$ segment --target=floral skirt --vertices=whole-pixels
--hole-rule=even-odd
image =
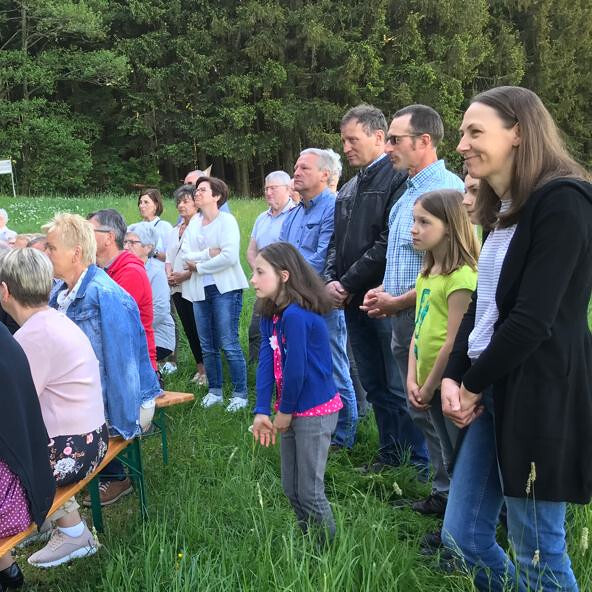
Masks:
[[[57,436],[50,439],[49,446],[50,463],[57,486],[65,486],[83,480],[98,467],[107,452],[109,437],[107,425],[102,426],[95,430],[86,434],[65,436]]]
[[[1,459],[0,461],[0,538],[10,537],[27,529],[32,522],[27,495],[19,479]]]

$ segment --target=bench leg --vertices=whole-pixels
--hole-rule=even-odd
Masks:
[[[163,464],[166,465],[168,464],[168,448],[167,431],[166,414],[163,409],[159,408],[156,413],[153,419],[153,423],[159,428],[161,433],[162,447]]]
[[[141,516],[144,521],[148,518],[146,489],[145,485],[141,453],[140,442],[140,438],[134,438],[132,442],[125,452],[125,458],[122,458],[122,462],[128,467],[131,479],[136,487],[139,499]]]
[[[91,501],[91,508],[93,520],[93,525],[98,532],[103,532],[103,527],[102,512],[100,500],[99,485],[99,476],[98,474],[88,485]]]

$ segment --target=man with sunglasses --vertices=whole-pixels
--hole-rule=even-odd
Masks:
[[[406,384],[409,350],[415,322],[415,282],[422,266],[423,254],[413,249],[411,233],[413,222],[413,208],[417,199],[426,192],[441,189],[453,189],[464,192],[464,184],[458,176],[446,169],[444,161],[437,158],[437,147],[444,134],[443,122],[439,114],[431,107],[415,104],[406,107],[396,112],[388,130],[386,151],[394,169],[408,174],[405,191],[390,212],[386,267],[382,286],[368,291],[364,299],[363,309],[372,317],[391,317],[393,333],[392,349],[404,384]],[[452,451],[443,451],[438,437],[428,413],[416,409],[408,404],[408,411],[415,424],[422,432],[425,437],[434,474],[431,493],[426,499],[413,504],[413,509],[421,513],[443,516],[446,504],[450,481],[446,466],[450,462]]]

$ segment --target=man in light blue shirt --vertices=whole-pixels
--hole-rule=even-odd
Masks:
[[[426,192],[439,189],[456,189],[462,193],[465,187],[459,177],[446,169],[444,161],[437,158],[437,146],[443,137],[444,131],[442,120],[438,113],[428,106],[412,105],[399,110],[395,115],[388,131],[386,151],[396,169],[408,171],[407,190],[393,206],[389,218],[389,230],[386,267],[382,286],[367,293],[364,300],[364,307],[371,316],[391,316],[393,329],[393,352],[405,385],[407,381],[407,368],[410,344],[414,328],[415,306],[415,283],[422,266],[423,253],[416,252],[413,248],[411,233],[413,222],[413,207],[417,199]],[[441,445],[449,440],[444,438],[445,430],[441,414],[420,410],[408,402],[408,411],[417,427],[423,432],[428,448],[430,459],[435,471],[432,492],[428,498],[413,504],[415,510],[425,514],[444,515],[450,481],[446,467],[452,459],[452,450]],[[440,405],[440,399],[437,395],[432,402],[432,407]]]
[[[294,189],[300,193],[302,201],[286,215],[280,235],[280,240],[290,243],[296,247],[310,265],[322,276],[325,267],[328,249],[334,228],[335,195],[328,186],[328,181],[334,166],[333,156],[325,150],[310,148],[302,151],[295,165],[294,176]],[[331,444],[341,447],[350,448],[354,445],[358,417],[356,397],[351,379],[349,360],[347,356],[347,334],[343,308],[335,308],[324,316],[329,333],[333,366],[333,376],[344,406],[339,413],[338,423]]]
[[[255,221],[247,251],[247,260],[251,268],[255,269],[255,259],[259,250],[272,243],[278,241],[283,223],[288,213],[295,205],[290,196],[290,175],[284,171],[274,171],[265,177],[265,197],[269,208],[258,216]],[[249,339],[249,363],[257,362],[260,344],[260,316],[257,309],[257,303],[254,304],[248,335]]]

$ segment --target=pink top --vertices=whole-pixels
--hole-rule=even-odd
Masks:
[[[292,413],[292,417],[314,417],[328,415],[337,412],[344,407],[339,392],[333,398],[326,402],[301,412],[296,412]],[[283,384],[283,378],[280,347],[273,347],[274,376],[275,378],[277,395],[274,407],[274,411],[277,413],[279,409]],[[278,315],[274,315],[273,320],[273,336],[277,342],[277,336],[276,325],[279,319]]]
[[[14,335],[27,356],[36,390],[38,394],[44,422],[50,437],[85,434],[103,426],[105,419],[99,369],[99,365],[89,340],[79,327],[65,315],[51,308],[33,314]]]

